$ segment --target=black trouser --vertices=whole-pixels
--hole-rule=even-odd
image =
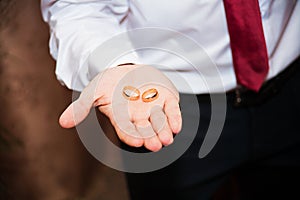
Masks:
[[[197,95],[200,111],[200,123],[197,135],[191,146],[180,158],[170,165],[160,170],[148,173],[137,174],[131,173],[126,173],[131,198],[135,200],[156,199],[183,199],[187,200],[218,199],[259,199],[263,196],[270,198],[282,195],[286,197],[296,191],[291,182],[292,178],[298,182],[300,178],[298,171],[300,163],[300,69],[292,74],[277,93],[261,104],[243,107],[238,107],[233,106],[234,93],[228,93],[227,110],[225,124],[219,140],[211,152],[205,158],[199,159],[198,153],[210,122],[211,108],[209,95]],[[234,174],[235,196],[226,196],[216,192],[221,185],[228,184]],[[186,122],[194,117],[188,113],[194,108],[190,108],[189,99],[192,95],[182,95],[181,98],[183,114]],[[126,149],[135,150],[124,144]]]

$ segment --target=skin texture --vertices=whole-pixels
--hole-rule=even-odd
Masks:
[[[120,140],[129,145],[135,147],[139,147],[143,146],[152,151],[157,151],[173,142],[173,135],[180,132],[182,124],[182,119],[179,104],[179,93],[169,79],[158,70],[152,67],[143,65],[125,65],[107,69],[97,75],[82,92],[79,98],[71,104],[68,107],[61,115],[59,121],[60,125],[65,128],[72,128],[84,120],[89,113],[92,107],[96,107],[109,118],[117,133]],[[125,98],[123,92],[124,88],[129,88],[136,88],[139,92],[139,98],[132,100]],[[147,95],[149,91],[153,91],[154,88],[158,93],[158,97],[150,101],[143,101],[143,96]]]

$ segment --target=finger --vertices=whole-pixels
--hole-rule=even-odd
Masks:
[[[165,101],[165,105],[164,110],[168,120],[168,122],[173,133],[177,134],[178,133],[179,133],[182,127],[182,118],[180,109],[179,105],[178,100],[173,99]]]
[[[98,81],[99,78],[96,77],[91,81],[87,87],[83,90],[78,99],[68,106],[66,110],[62,113],[59,119],[59,123],[62,127],[67,128],[71,128],[77,125],[85,119],[89,113],[91,108],[92,108],[95,101],[95,100],[99,100],[101,96],[99,90],[96,94],[95,92]]]
[[[161,149],[162,148],[162,144],[154,131],[149,121],[147,120],[140,120],[135,123],[135,124],[138,131],[143,138],[144,140],[144,144],[145,148],[149,149],[150,150],[155,152]]]
[[[160,106],[156,106],[151,109],[150,120],[152,126],[154,131],[158,134],[158,137],[163,145],[165,146],[170,145],[173,141],[173,135],[171,130],[167,121],[167,118],[165,114]]]
[[[120,140],[126,144],[130,146],[136,147],[140,147],[143,146],[144,142],[143,138],[142,137],[136,129],[136,127],[130,122],[123,122],[121,126],[119,125],[113,124],[113,125]],[[123,128],[120,128],[121,127]]]
[[[89,112],[91,108],[91,104],[89,107],[88,104],[82,104],[82,102],[77,100],[76,101],[69,105],[66,110],[62,113],[59,119],[59,124],[64,128],[71,128],[77,125],[85,119],[89,113]]]
[[[104,106],[100,106],[99,109],[102,112],[107,115],[111,122],[120,140],[130,146],[137,147],[141,147],[144,143],[144,141],[142,137],[136,129],[135,125],[131,122],[129,116],[123,112],[119,113],[115,118],[110,107]]]

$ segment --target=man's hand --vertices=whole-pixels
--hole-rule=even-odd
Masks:
[[[179,104],[179,95],[176,89],[169,79],[158,70],[152,67],[140,65],[125,65],[111,68],[97,75],[83,91],[78,99],[71,104],[62,114],[59,121],[60,125],[65,128],[70,128],[75,126],[85,119],[92,107],[96,107],[109,118],[117,133],[119,138],[125,143],[131,146],[138,147],[143,146],[152,151],[158,151],[164,146],[171,144],[173,141],[173,133],[176,134],[180,132],[182,124],[182,119]]]

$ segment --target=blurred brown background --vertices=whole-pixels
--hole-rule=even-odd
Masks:
[[[55,64],[48,52],[48,26],[42,21],[39,0],[0,0],[0,199],[60,200],[75,199],[81,200],[106,199],[120,199],[124,200],[129,199],[123,173],[111,169],[101,164],[90,155],[83,146],[74,129],[70,130],[62,129],[58,124],[58,117],[63,110],[71,101],[71,92],[59,84],[54,75]]]

